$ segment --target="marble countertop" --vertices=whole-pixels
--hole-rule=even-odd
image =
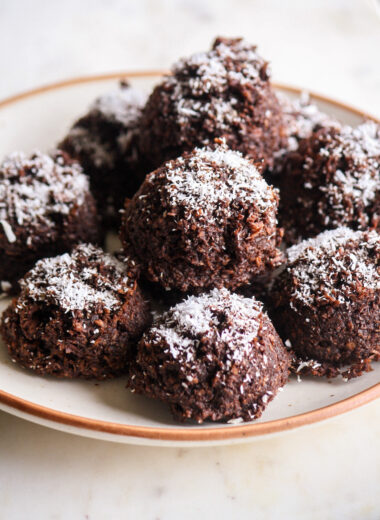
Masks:
[[[41,427],[0,412],[0,518],[78,519],[131,518],[159,520],[205,518],[315,519],[376,520],[380,519],[380,399],[362,408],[325,422],[247,444],[229,447],[186,449],[148,448],[115,444],[82,438]],[[74,76],[116,71],[167,68],[176,57],[207,48],[214,35],[242,35],[259,44],[261,53],[271,60],[274,80],[311,89],[347,102],[380,117],[380,22],[371,0],[255,0],[68,0],[64,2],[40,0],[1,0],[0,6],[0,65],[2,72],[0,98],[43,84]]]
[[[247,444],[228,447],[183,449],[138,447],[86,439],[55,431],[0,413],[0,519],[50,519],[117,520],[121,519],[178,520],[210,519],[311,520],[379,520],[380,508],[378,495],[380,479],[380,402],[374,402],[360,409],[326,422]]]
[[[243,36],[258,44],[261,54],[271,61],[274,80],[312,89],[358,106],[380,116],[380,70],[378,56],[380,41],[380,18],[373,7],[378,0],[309,0],[306,8],[304,0],[197,0],[68,0],[64,2],[40,0],[1,0],[0,5],[0,68],[2,75],[0,86],[0,98],[39,85],[75,76],[124,70],[139,70],[167,68],[180,56],[208,48],[215,35]]]

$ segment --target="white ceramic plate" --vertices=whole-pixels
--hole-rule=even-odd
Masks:
[[[334,416],[352,409],[380,396],[380,363],[375,364],[373,371],[345,384],[341,379],[330,381],[323,379],[304,378],[300,383],[294,377],[270,404],[260,420],[240,425],[211,424],[197,425],[179,424],[173,421],[165,405],[131,393],[125,389],[125,383],[123,379],[100,383],[77,381],[65,381],[39,377],[14,365],[10,360],[4,346],[0,344],[0,408],[21,417],[47,426],[85,436],[130,443],[157,445],[200,445],[227,444],[287,430]],[[86,110],[89,103],[97,96],[115,86],[118,77],[129,77],[132,83],[149,90],[160,77],[157,73],[140,74],[124,74],[71,80],[25,93],[0,103],[0,157],[15,150],[31,151],[35,149],[49,150],[62,138],[73,121]],[[364,115],[354,109],[319,96],[314,96],[321,108],[345,122],[356,126],[362,119]],[[298,90],[279,86],[293,96]],[[3,300],[0,304],[0,312],[8,303]]]

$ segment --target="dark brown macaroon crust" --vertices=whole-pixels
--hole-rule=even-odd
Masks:
[[[335,119],[320,110],[316,104],[311,99],[307,92],[303,92],[299,97],[292,99],[281,92],[276,93],[276,94],[282,108],[284,120],[284,126],[287,139],[283,148],[275,153],[274,167],[267,173],[270,180],[276,183],[276,176],[281,175],[283,172],[285,161],[288,154],[297,150],[301,140],[308,138],[316,131],[322,128],[340,128],[341,124]]]
[[[79,164],[60,152],[56,152],[50,156],[37,151],[30,156],[17,152],[6,157],[0,166],[0,278],[3,291],[11,292],[18,289],[17,282],[34,264],[40,258],[52,256],[71,250],[79,242],[99,242],[100,238],[98,217],[95,202],[89,190],[88,180]]]
[[[4,313],[1,322],[1,332],[13,361],[23,367],[32,370],[37,374],[69,378],[103,379],[117,376],[126,372],[130,358],[134,355],[135,344],[151,321],[151,317],[148,305],[145,301],[136,282],[136,268],[132,262],[122,262],[92,245],[81,244],[74,249],[72,253],[38,261],[34,268],[21,281],[21,292]]]
[[[309,373],[319,376],[335,377],[340,373],[349,378],[357,376],[370,369],[371,362],[380,359],[380,236],[376,231],[364,232],[341,227],[335,230],[327,231],[288,249],[288,266],[276,281],[272,295],[273,311],[272,317],[278,331],[288,347],[292,348],[298,359],[295,365],[297,373]]]
[[[261,160],[264,167],[272,165],[274,153],[285,145],[286,138],[283,134],[282,110],[269,81],[270,73],[268,65],[257,53],[255,47],[240,39],[217,38],[210,51],[197,54],[181,60],[172,67],[172,75],[164,77],[163,81],[154,89],[143,111],[139,132],[139,147],[143,156],[149,157],[152,171],[165,161],[177,157],[186,151],[212,143],[215,138],[224,138],[230,148],[239,151],[255,160]]]
[[[147,177],[142,186],[132,199],[126,203],[121,230],[121,238],[125,253],[141,265],[143,274],[148,280],[160,284],[164,289],[192,292],[224,286],[232,289],[251,282],[254,277],[261,275],[277,266],[284,258],[277,247],[281,238],[281,233],[277,228],[276,214],[278,203],[278,194],[263,178],[253,163],[238,152],[229,150],[223,144],[211,148],[197,149],[165,164]]]
[[[136,142],[137,136],[137,128],[142,108],[146,100],[146,95],[141,91],[131,87],[123,81],[119,88],[105,94],[94,101],[87,114],[76,121],[66,137],[58,146],[79,161],[90,179],[90,187],[97,201],[104,220],[108,223],[113,223],[117,217],[117,212],[122,208],[125,197],[133,195],[143,180],[143,176],[138,167],[138,155]]]
[[[285,240],[289,243],[295,243],[301,238],[312,237],[325,230],[345,226],[355,229],[379,228],[380,217],[380,127],[373,122],[366,122],[355,129],[347,126],[340,128],[324,128],[317,131],[308,139],[302,140],[297,151],[288,155],[284,171],[279,180],[281,197],[280,208],[280,223],[285,229]]]
[[[192,419],[201,424],[204,420],[237,422],[248,421],[260,417],[266,406],[288,380],[290,358],[271,322],[262,309],[262,304],[254,299],[246,299],[225,289],[215,289],[209,293],[188,298],[154,320],[152,327],[144,334],[138,345],[136,360],[132,363],[127,385],[132,391],[168,403],[175,418],[182,420]]]

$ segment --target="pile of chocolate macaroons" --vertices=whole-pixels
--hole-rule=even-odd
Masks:
[[[362,375],[380,355],[380,126],[371,120],[353,128],[324,113],[305,95],[296,99],[275,91],[271,84],[269,64],[243,39],[216,38],[211,50],[179,60],[148,96],[123,81],[117,89],[97,99],[50,154],[10,154],[0,166],[0,244],[2,259],[0,270],[3,292],[17,293],[2,317],[1,332],[14,362],[41,375],[103,379],[124,375],[130,390],[168,403],[174,416],[181,420],[239,422],[259,418],[268,403],[287,382],[290,374],[350,378]],[[118,230],[122,249],[115,256],[101,250],[107,231]]]

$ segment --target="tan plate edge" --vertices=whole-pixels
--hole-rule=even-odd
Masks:
[[[78,84],[85,83],[89,83],[106,80],[150,77],[159,76],[167,73],[167,71],[161,70],[153,70],[149,71],[143,71],[119,72],[79,77],[72,78],[45,85],[26,91],[17,94],[6,98],[0,102],[0,109],[8,105],[24,99],[38,95],[49,91],[72,86]]]
[[[225,428],[186,429],[136,426],[91,419],[54,410],[14,396],[0,390],[0,402],[23,413],[68,426],[75,427],[116,435],[170,441],[215,441],[251,437],[291,430],[299,427],[316,423],[352,410],[370,402],[380,396],[380,383],[351,397],[325,407],[291,417],[262,423],[247,424]]]
[[[380,383],[379,383],[355,395],[333,404],[308,412],[291,417],[262,423],[247,424],[222,428],[186,429],[136,426],[91,419],[54,410],[14,396],[0,389],[0,402],[21,412],[50,421],[70,426],[117,435],[150,439],[173,441],[207,441],[243,438],[275,433],[292,429],[324,420],[344,413],[366,404],[380,396]],[[72,86],[78,84],[114,79],[162,76],[166,71],[159,71],[123,72],[74,78],[36,88],[7,98],[0,102],[0,109],[17,102],[49,91]],[[379,119],[354,107],[308,90],[312,98],[333,104],[366,119],[371,119],[379,123]],[[274,82],[275,87],[296,93],[300,93],[303,89]]]

